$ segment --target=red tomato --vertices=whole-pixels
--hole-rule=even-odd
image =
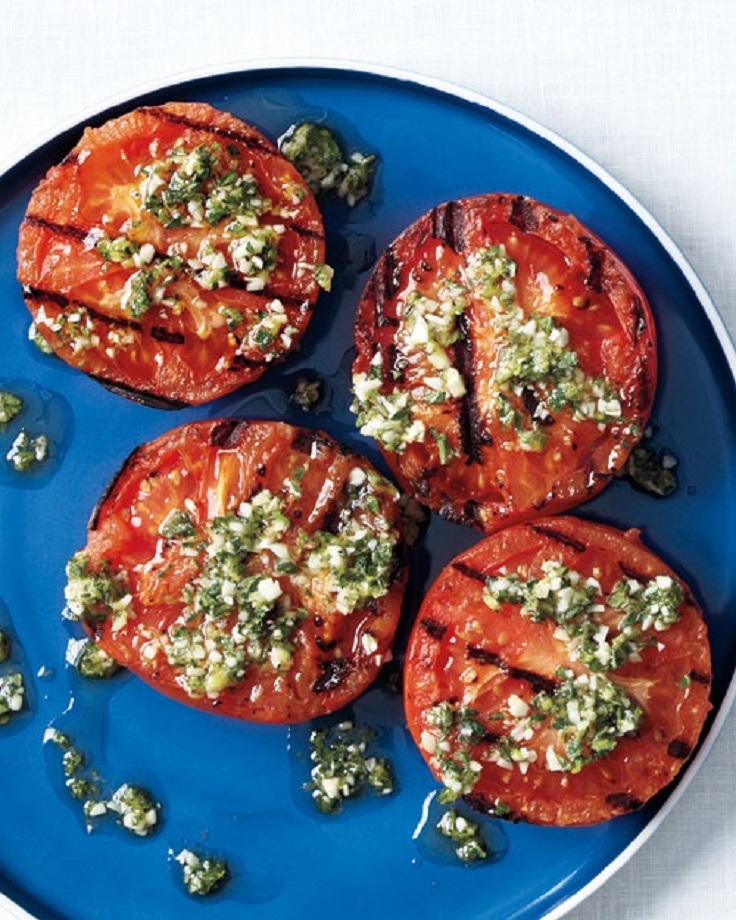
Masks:
[[[190,705],[258,722],[296,722],[337,710],[366,689],[390,656],[406,583],[398,492],[363,459],[323,434],[272,422],[225,420],[195,422],[178,428],[135,450],[109,487],[91,521],[87,546],[70,566],[70,587],[82,601],[82,616],[91,635],[108,654],[162,692]],[[85,572],[74,584],[73,565]]]
[[[646,425],[655,391],[657,366],[654,322],[644,293],[621,260],[574,217],[522,196],[488,194],[443,204],[426,213],[400,235],[381,256],[360,301],[355,333],[357,353],[353,369],[360,423],[365,433],[378,437],[392,470],[407,491],[447,518],[491,532],[514,521],[568,509],[598,493],[622,467]],[[497,246],[513,275],[486,289],[476,265]],[[379,407],[378,416],[398,412],[389,423],[373,427],[371,398],[360,400],[361,375],[381,378],[375,404],[385,397],[393,408]],[[404,419],[418,424],[397,446],[387,438]],[[442,340],[441,322],[448,309],[459,311],[450,324],[451,335]],[[421,309],[435,310],[418,330],[414,313],[418,297]],[[429,349],[439,336],[440,347],[433,362]],[[460,377],[447,385],[446,368]]]
[[[52,168],[33,193],[21,228],[18,251],[18,276],[37,329],[61,358],[126,396],[159,405],[200,404],[257,379],[270,362],[294,348],[309,322],[318,291],[313,268],[324,261],[324,237],[321,217],[315,199],[295,169],[261,133],[239,119],[201,103],[174,103],[141,108],[86,132],[62,163]],[[113,242],[113,257],[103,251]]]
[[[446,782],[448,765],[441,757],[477,763],[460,792],[477,811],[543,824],[585,826],[638,808],[675,777],[696,745],[709,709],[710,653],[703,616],[689,589],[661,560],[643,546],[636,531],[623,531],[569,517],[557,517],[519,524],[486,538],[448,564],[427,594],[410,636],[404,677],[406,716],[412,735],[437,778]],[[665,585],[679,603],[676,621],[667,627],[644,621],[639,628],[638,645],[610,668],[603,666],[604,657],[585,657],[572,636],[587,628],[614,648],[621,637],[624,612],[613,591],[616,585],[636,584],[655,592]],[[542,577],[560,564],[580,576],[579,585],[590,585],[593,606],[563,627],[565,587],[545,597]],[[532,615],[518,598],[497,599],[517,576],[522,586],[538,578],[536,593],[557,610],[556,616]],[[605,689],[640,711],[638,723],[614,732],[614,747],[592,750],[614,721],[616,705],[602,701]],[[448,750],[442,754],[436,723],[443,710],[447,719],[466,720],[465,742],[456,726],[444,734]],[[599,719],[584,720],[591,686],[598,688]],[[584,759],[573,768],[575,748],[568,748],[569,741],[579,741]],[[483,600],[489,577],[496,609]],[[565,703],[570,686],[576,688],[572,703]]]

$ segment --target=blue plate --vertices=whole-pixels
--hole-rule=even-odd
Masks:
[[[707,613],[714,654],[713,714],[707,748],[725,714],[736,656],[735,569],[736,469],[734,355],[712,304],[676,249],[640,206],[597,167],[553,136],[519,116],[477,97],[402,75],[308,65],[263,67],[194,79],[128,100],[88,119],[96,125],[138,104],[200,99],[242,117],[274,139],[296,120],[319,118],[338,131],[348,148],[379,154],[380,165],[375,193],[352,211],[339,201],[324,202],[329,259],[338,269],[334,291],[321,299],[300,353],[267,373],[257,385],[202,408],[168,413],[126,402],[54,358],[41,355],[27,339],[29,320],[14,273],[17,230],[33,186],[74,145],[83,124],[63,132],[14,166],[0,180],[0,296],[4,328],[0,346],[0,382],[28,400],[24,425],[51,434],[52,459],[27,477],[0,470],[1,534],[0,625],[10,626],[17,640],[14,656],[29,685],[29,710],[0,733],[0,886],[10,900],[42,920],[169,920],[250,918],[321,918],[336,911],[356,919],[413,915],[466,920],[559,916],[610,873],[652,832],[683,787],[661,795],[640,812],[587,829],[548,829],[483,821],[495,858],[473,870],[452,862],[421,825],[436,786],[404,729],[400,698],[378,685],[354,705],[352,715],[379,728],[378,747],[392,758],[400,789],[392,798],[358,800],[336,817],[319,816],[305,791],[307,726],[290,728],[246,724],[180,706],[128,674],[102,685],[84,684],[63,662],[71,625],[61,620],[65,562],[85,541],[85,526],[95,500],[131,448],[191,419],[231,415],[285,420],[323,429],[381,463],[375,446],[358,435],[348,409],[352,322],[357,299],[376,255],[405,226],[440,201],[488,191],[522,192],[575,215],[609,243],[637,275],[653,306],[660,334],[661,379],[654,414],[660,441],[679,457],[680,489],[668,500],[656,500],[619,481],[579,511],[589,518],[643,530],[645,541],[689,581]],[[79,810],[64,789],[57,749],[41,741],[50,724],[70,733],[110,784],[134,781],[150,788],[163,804],[164,821],[157,835],[135,840],[113,824],[87,834]],[[398,653],[427,584],[450,558],[479,538],[476,534],[433,518],[423,548],[416,553]],[[184,893],[169,855],[185,846],[226,856],[233,870],[230,886],[206,904]],[[327,381],[328,397],[318,411],[306,415],[287,400],[298,375],[315,370]],[[20,419],[0,435],[3,454],[20,424]]]

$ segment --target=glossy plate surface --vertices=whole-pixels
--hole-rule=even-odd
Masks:
[[[688,580],[705,609],[713,643],[715,708],[707,748],[730,703],[736,651],[734,533],[736,514],[736,433],[733,352],[709,299],[664,233],[628,195],[585,158],[525,119],[477,97],[400,75],[305,64],[261,68],[194,79],[138,96],[88,119],[95,125],[138,104],[198,99],[234,113],[275,139],[296,121],[319,119],[339,133],[349,150],[377,153],[381,164],[371,199],[350,210],[341,202],[324,200],[329,262],[338,270],[332,294],[322,296],[301,351],[247,389],[202,408],[169,413],[128,403],[52,357],[43,356],[26,338],[29,320],[14,273],[17,230],[33,186],[74,144],[84,125],[64,131],[0,177],[0,300],[4,325],[0,348],[0,384],[27,398],[26,415],[0,434],[3,455],[21,425],[50,434],[52,458],[28,478],[0,467],[0,626],[9,626],[17,640],[14,657],[29,686],[29,710],[0,732],[0,891],[40,920],[187,920],[207,914],[208,920],[315,918],[337,911],[355,919],[412,916],[418,905],[426,918],[505,920],[562,914],[640,844],[675,800],[671,789],[639,812],[590,829],[550,829],[482,822],[495,857],[476,869],[453,862],[431,833],[433,781],[404,728],[400,698],[383,682],[356,703],[349,714],[379,728],[378,749],[391,758],[399,782],[397,795],[351,802],[337,818],[317,814],[306,791],[308,725],[289,728],[243,724],[178,705],[127,674],[103,685],[84,683],[63,663],[67,639],[79,632],[61,618],[65,562],[85,541],[85,524],[101,490],[134,446],[190,419],[223,416],[273,418],[324,430],[381,463],[376,447],[358,434],[348,410],[352,325],[357,299],[377,253],[420,214],[443,200],[490,191],[521,192],[576,215],[627,261],[651,300],[659,328],[661,378],[654,414],[657,441],[679,457],[679,490],[668,500],[653,499],[620,480],[576,513],[622,527],[641,527],[646,543]],[[50,723],[71,734],[112,788],[125,780],[149,787],[162,804],[164,819],[158,834],[135,840],[110,823],[87,835],[79,810],[64,790],[57,750],[41,741]],[[396,652],[399,656],[425,587],[448,560],[479,538],[476,533],[434,519],[412,561],[414,570]],[[223,893],[203,905],[184,893],[169,855],[185,846],[225,856],[232,866],[233,880]],[[315,412],[305,413],[288,400],[300,374],[312,372],[324,379],[327,394]]]

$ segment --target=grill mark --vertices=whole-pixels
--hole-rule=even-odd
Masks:
[[[401,266],[397,260],[393,247],[389,246],[385,251],[373,276],[373,297],[375,308],[375,327],[397,327],[399,323],[398,319],[385,313],[385,305],[399,292],[401,281]]]
[[[634,321],[634,342],[638,343],[647,330],[647,323],[645,313],[641,299],[637,294],[633,296],[632,313]]]
[[[458,508],[449,500],[442,503],[438,510],[439,515],[452,523],[463,524],[470,526],[475,526],[480,519],[480,509],[477,501],[473,500],[466,501],[463,505]]]
[[[606,797],[606,802],[615,808],[624,811],[635,811],[642,807],[642,802],[625,792],[610,793]]]
[[[165,111],[157,105],[143,108],[143,111],[162,121],[178,124],[215,136],[238,142],[250,149],[255,149],[266,154],[277,156],[282,156],[278,151],[255,136],[250,136],[242,132],[218,127],[213,125],[197,122],[184,116]]]
[[[468,645],[466,651],[466,657],[470,660],[477,661],[483,664],[490,665],[505,669],[501,657],[496,653],[484,649],[480,647]]]
[[[460,402],[458,417],[461,446],[471,464],[482,464],[482,422],[475,397],[474,346],[467,317],[463,314],[460,318],[458,324],[461,336],[453,348],[455,359],[464,382],[466,391]]]
[[[324,233],[320,231],[312,229],[313,228],[303,226],[294,222],[289,222],[287,225],[288,229],[300,236],[306,238],[322,240],[324,239]]]
[[[321,673],[315,680],[312,686],[312,692],[319,694],[336,688],[342,683],[351,669],[352,665],[350,660],[346,658],[332,659],[320,663]]]
[[[548,413],[537,418],[537,411],[541,402],[533,388],[529,387],[525,387],[522,392],[522,401],[531,421],[543,426],[547,426],[554,423],[554,417]]]
[[[321,651],[326,652],[331,651],[335,649],[338,643],[336,639],[330,640],[331,641],[326,640],[320,636],[315,636],[315,643]]]
[[[269,300],[278,299],[285,305],[301,309],[307,309],[311,304],[311,300],[286,294],[279,294],[269,287],[256,291],[248,290],[246,280],[238,277],[229,280],[228,286],[238,290],[243,290],[254,296]],[[59,235],[68,236],[82,242],[88,237],[89,230],[68,225],[61,225],[48,221],[43,218],[30,215],[25,218],[28,223],[39,226]],[[308,228],[302,228],[294,223],[291,228],[302,235],[322,239],[322,235]],[[156,256],[162,256],[157,251]]]
[[[436,207],[431,211],[431,227],[432,236],[440,240],[456,252],[462,252],[466,245],[463,229],[463,207],[458,201],[450,201]]]
[[[103,323],[108,326],[120,328],[126,328],[143,334],[147,333],[158,342],[181,345],[186,343],[185,337],[181,332],[168,330],[162,326],[153,326],[145,330],[140,322],[134,320],[110,316],[80,302],[71,300],[58,292],[30,288],[23,293],[27,299],[34,301],[49,301],[56,304],[63,310],[78,308],[84,309],[93,320]],[[146,391],[133,390],[138,394]],[[104,378],[97,378],[100,382],[104,382]],[[123,383],[114,385],[124,387]],[[107,382],[112,385],[112,381]]]
[[[488,577],[480,571],[472,567],[461,561],[456,561],[451,563],[452,567],[461,574],[471,579],[473,579],[485,585]]]
[[[627,577],[635,580],[644,582],[648,580],[649,576],[636,571],[631,568],[623,562],[619,560],[619,567],[623,575]]]
[[[430,491],[430,481],[438,472],[438,467],[428,467],[421,470],[419,477],[416,481],[415,485],[418,496],[422,498],[428,498]]]
[[[248,423],[238,419],[227,419],[220,422],[212,429],[209,439],[210,446],[224,448],[234,446],[237,442],[236,434],[239,434],[240,428],[247,428]]]
[[[265,358],[258,361],[241,354],[237,353],[232,357],[232,362],[228,370],[233,371],[240,371],[246,369],[252,369],[261,368],[266,363],[267,363]]]
[[[524,196],[520,195],[514,198],[512,202],[511,210],[508,221],[523,232],[530,232],[538,229],[539,223],[535,213],[531,200]]]
[[[88,376],[99,383],[111,392],[135,402],[151,407],[169,410],[175,410],[185,408],[191,405],[188,401],[167,398],[105,377],[87,372]]]
[[[689,674],[691,681],[707,686],[709,686],[711,682],[711,678],[710,675],[705,675],[699,672],[692,670]]]
[[[602,293],[604,288],[603,277],[604,251],[597,247],[589,237],[582,235],[579,239],[585,247],[589,265],[589,271],[584,283],[590,289],[597,293]]]
[[[528,527],[536,533],[553,540],[572,549],[578,553],[582,553],[587,549],[584,543],[557,530],[551,527],[530,524]]]
[[[502,814],[497,814],[495,801],[492,801],[487,797],[480,793],[469,793],[462,796],[464,802],[471,808],[477,812],[511,822],[516,823],[521,819],[511,811],[505,812]]]
[[[673,739],[669,744],[667,750],[668,755],[676,759],[686,760],[690,756],[692,749],[690,745],[680,739]]]
[[[470,660],[496,667],[510,677],[527,682],[535,693],[545,692],[552,695],[558,685],[554,680],[534,672],[509,665],[498,653],[486,650],[480,647],[468,645],[466,649],[466,657]]]
[[[304,429],[299,429],[295,435],[291,443],[291,449],[297,452],[311,456],[313,445],[317,445],[318,452],[325,448],[331,447],[332,443],[324,437],[315,432]]]
[[[101,512],[104,505],[112,495],[119,481],[123,475],[135,462],[137,458],[142,452],[142,447],[138,446],[131,451],[107,484],[92,511],[88,524],[89,531],[95,531],[98,525]]]
[[[438,641],[442,640],[447,630],[447,626],[429,617],[420,619],[419,624],[431,638]]]
[[[56,235],[69,237],[83,242],[89,234],[89,230],[71,225],[67,224],[60,224],[50,221],[40,216],[34,215],[26,215],[24,222],[44,229]]]
[[[171,344],[185,344],[186,340],[184,335],[180,332],[170,331],[161,326],[152,326],[150,329],[150,333],[151,337],[158,341]]]

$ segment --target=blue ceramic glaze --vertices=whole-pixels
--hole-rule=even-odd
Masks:
[[[181,706],[127,674],[103,686],[84,683],[63,664],[71,627],[61,619],[65,560],[85,542],[86,519],[108,480],[134,446],[188,420],[230,415],[278,419],[323,429],[382,464],[376,447],[358,434],[349,411],[349,371],[353,313],[374,256],[413,220],[440,201],[490,190],[523,193],[575,214],[626,260],[650,298],[660,333],[661,379],[654,414],[662,441],[679,457],[680,489],[670,500],[658,501],[618,481],[578,513],[625,528],[641,527],[645,541],[688,580],[704,607],[713,639],[716,710],[729,689],[736,653],[734,541],[736,448],[732,354],[678,259],[605,177],[577,160],[566,148],[504,111],[411,80],[315,65],[219,74],[150,93],[100,114],[94,124],[142,103],[200,99],[244,118],[274,139],[296,120],[321,118],[352,148],[379,154],[380,166],[374,195],[351,211],[338,201],[324,202],[329,256],[340,268],[332,293],[321,297],[302,350],[250,387],[207,406],[167,413],[126,402],[27,342],[28,317],[14,273],[17,230],[34,184],[77,141],[82,125],[63,133],[0,178],[0,298],[4,328],[0,344],[0,385],[11,382],[32,395],[40,415],[47,406],[56,444],[53,470],[20,488],[8,474],[0,475],[0,625],[9,623],[18,641],[18,659],[30,686],[31,709],[11,730],[0,730],[0,890],[41,920],[284,920],[350,916],[352,920],[413,916],[419,909],[426,920],[530,920],[569,903],[660,815],[668,797],[664,793],[642,811],[593,828],[555,829],[482,821],[489,841],[499,841],[497,858],[473,870],[432,855],[433,848],[413,838],[427,798],[437,787],[404,728],[400,700],[379,685],[354,704],[349,713],[380,728],[378,743],[394,764],[399,790],[392,798],[349,804],[338,817],[320,816],[301,787],[307,732],[301,728],[250,725]],[[154,791],[165,814],[158,834],[135,840],[111,825],[88,835],[60,780],[57,758],[41,742],[49,723],[70,732],[110,783],[139,782]],[[479,535],[434,518],[417,553],[397,651],[399,655],[425,587],[451,557],[477,540]],[[225,892],[205,903],[192,899],[178,886],[169,855],[184,846],[226,856],[234,874]],[[287,401],[299,373],[310,370],[326,379],[327,392],[320,411],[306,414]],[[53,670],[53,680],[36,677],[42,666]]]

